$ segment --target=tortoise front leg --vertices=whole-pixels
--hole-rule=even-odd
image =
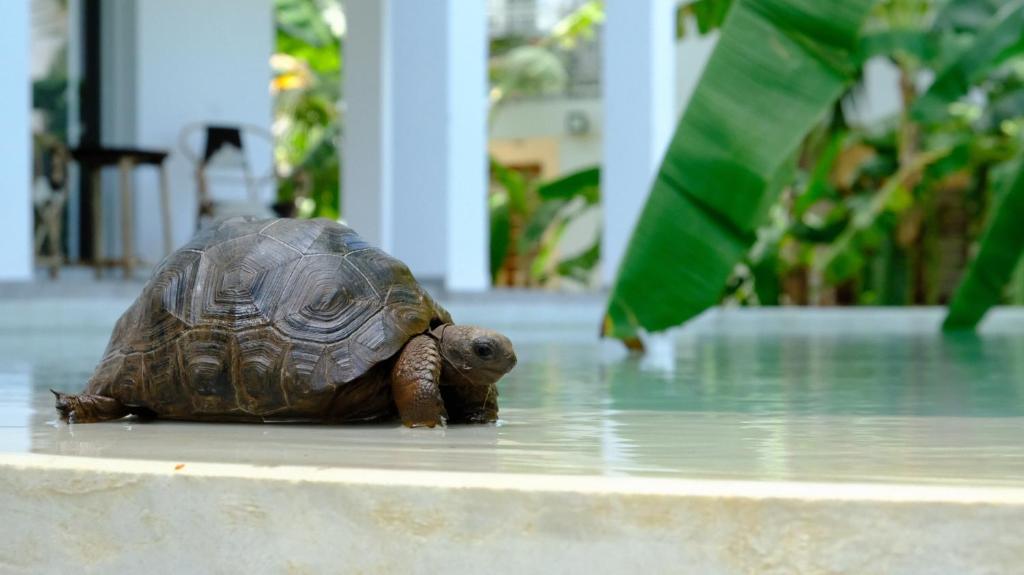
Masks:
[[[487,385],[474,385],[470,384],[452,385],[446,384],[441,386],[442,397],[448,412],[450,423],[492,423],[498,420],[498,390],[496,384],[492,383]]]
[[[441,370],[441,359],[436,340],[428,336],[420,334],[406,343],[391,373],[391,383],[394,399],[403,423],[410,427],[424,426],[433,427],[439,423],[443,425],[447,418],[439,387],[439,377]]]

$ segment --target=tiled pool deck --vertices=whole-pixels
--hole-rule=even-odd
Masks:
[[[502,424],[413,431],[394,425],[348,427],[119,422],[71,426],[56,422],[48,389],[78,391],[91,371],[126,297],[13,295],[0,300],[0,519],[0,571],[126,570],[141,560],[158,572],[321,571],[390,572],[487,571],[753,573],[1010,573],[1024,565],[1024,312],[1000,309],[977,336],[941,336],[939,310],[736,310],[711,312],[673,336],[658,338],[645,358],[630,358],[615,344],[596,340],[599,299],[507,294],[455,299],[447,304],[457,320],[503,329],[517,346],[520,363],[501,385]],[[242,539],[244,546],[218,547],[215,534]]]

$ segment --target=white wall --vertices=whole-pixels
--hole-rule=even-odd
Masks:
[[[0,196],[5,203],[0,211],[0,281],[31,280],[33,267],[32,228],[33,219],[30,192],[31,166],[31,140],[30,123],[31,107],[30,84],[30,29],[29,0],[3,0],[0,4],[0,52],[3,56],[3,72],[0,76],[0,186]]]
[[[553,137],[558,141],[558,171],[563,174],[600,164],[602,157],[602,142],[603,118],[602,101],[598,98],[582,99],[555,98],[534,100],[512,101],[503,104],[493,116],[489,135],[492,140],[511,140],[544,137]],[[583,112],[590,122],[589,132],[583,135],[571,135],[566,128],[566,116],[573,111]]]
[[[268,61],[274,45],[272,0],[136,0],[135,111],[135,137],[138,145],[173,150],[169,163],[175,247],[182,244],[194,233],[197,195],[191,165],[178,150],[178,138],[183,127],[193,122],[254,124],[269,130],[272,117],[272,105],[269,87],[271,72]],[[158,179],[155,172],[140,170],[136,181],[139,189],[136,197],[137,249],[143,258],[152,262],[159,261],[163,252],[159,213]],[[273,165],[270,148],[252,149],[253,169],[256,174],[264,173]],[[268,201],[272,198],[272,188],[263,191]]]

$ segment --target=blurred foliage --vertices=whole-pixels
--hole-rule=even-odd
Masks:
[[[680,10],[681,31],[692,17],[703,34],[723,24],[722,37],[677,134],[645,212],[646,222],[638,226],[610,305],[612,334],[634,337],[639,328],[655,330],[678,324],[718,301],[742,305],[926,305],[949,303],[975,251],[979,253],[953,304],[948,327],[972,327],[990,305],[1007,300],[1006,285],[1018,264],[1024,233],[1011,223],[1020,212],[1021,183],[1016,177],[1024,115],[1024,12],[1021,1],[975,0],[879,0],[856,38],[856,54],[837,54],[839,14],[821,26],[823,44],[816,46],[814,31],[801,32],[801,26],[820,9],[815,3],[750,0],[701,0]],[[800,78],[788,89],[756,71],[726,81],[713,67],[732,29],[742,29],[748,20],[740,11],[754,8],[769,19],[785,37],[797,38],[819,58],[855,80],[815,115],[812,123],[768,129],[762,121],[706,120],[716,107],[729,105],[729,93],[742,94],[730,115],[742,118],[777,97],[776,108],[762,113],[779,117],[808,102],[806,79]],[[898,80],[899,112],[888,118],[862,118],[864,105],[879,88],[866,86],[865,66],[886,66]],[[687,240],[686,254],[677,247],[688,234],[706,236],[701,226],[722,227],[730,232],[718,241]],[[680,214],[658,198],[674,203],[695,197],[696,219],[680,225]],[[743,42],[776,46],[771,31],[750,29]],[[723,162],[715,150],[724,141],[737,164],[719,171],[708,165]],[[790,150],[794,157],[790,169],[772,173],[770,169]],[[788,147],[779,140],[786,132],[800,136],[795,147]],[[779,18],[786,8],[803,11],[787,23]],[[775,183],[779,193],[748,195],[749,186],[770,191]],[[688,124],[688,117],[700,114],[702,126]],[[658,190],[668,184],[675,187],[671,194]],[[795,66],[807,74],[814,65]],[[684,269],[666,264],[685,261]],[[706,196],[693,192],[707,185]],[[723,18],[720,7],[732,8]],[[704,242],[708,250],[694,252]]]
[[[494,285],[525,287],[562,287],[566,281],[581,287],[590,287],[600,258],[600,234],[593,237],[582,251],[567,254],[562,252],[564,238],[574,222],[600,209],[599,168],[589,168],[542,183],[535,175],[503,164],[491,157],[491,191],[489,200],[491,229],[490,260]],[[513,99],[564,94],[568,79],[563,56],[584,43],[594,41],[597,26],[604,21],[603,2],[589,0],[565,15],[546,35],[538,38],[508,37],[492,39],[489,65],[491,108],[491,122],[506,102]]]
[[[568,83],[568,75],[563,57],[583,43],[595,41],[597,27],[605,20],[603,1],[591,0],[577,7],[557,22],[547,34],[536,38],[527,38],[520,36],[495,37],[490,44],[489,74],[491,86],[492,113],[505,99],[560,94],[566,90]]]
[[[805,0],[782,3],[771,0],[738,0],[727,17],[717,45],[668,148],[613,285],[603,332],[624,340],[631,347],[639,346],[639,329],[662,330],[688,320],[716,303],[734,267],[755,245],[758,229],[783,189],[794,176],[799,149],[804,138],[851,82],[854,71],[846,64],[857,47],[857,37],[873,0],[848,1],[841,6]],[[673,260],[681,265],[665,265]]]
[[[50,68],[46,76],[34,81],[32,85],[32,101],[33,109],[42,113],[43,124],[42,129],[44,133],[54,136],[61,141],[67,142],[68,106],[67,92],[69,87],[66,60],[66,48],[61,50],[60,56]]]
[[[277,211],[283,215],[338,218],[340,214],[340,146],[343,123],[340,105],[342,94],[342,36],[344,32],[344,21],[339,0],[275,0],[276,18],[276,48],[271,60],[273,75],[271,87],[274,98],[275,161],[278,172],[284,176],[279,183]]]
[[[344,21],[339,0],[276,0],[276,49],[271,61],[273,72],[275,159],[279,172],[285,176],[279,184],[277,209],[282,214],[303,217],[339,217],[340,162],[339,145],[344,122],[340,110]],[[489,199],[491,224],[491,270],[499,285],[549,286],[562,277],[586,284],[598,261],[599,239],[580,253],[562,254],[559,248],[565,231],[575,218],[600,204],[596,168],[545,184],[491,160],[492,191]],[[550,33],[539,39],[512,37],[493,40],[489,68],[493,114],[506,99],[560,93],[566,88],[567,74],[561,55],[594,38],[596,26],[604,19],[602,2],[590,1],[579,6],[554,26]]]
[[[558,278],[572,280],[585,286],[589,283],[591,274],[599,259],[600,236],[593,238],[592,243],[581,252],[564,258],[558,251],[565,232],[574,219],[600,205],[600,173],[596,167],[578,171],[542,184],[518,171],[491,159],[491,172],[494,183],[490,197],[491,231],[491,272],[495,285],[540,287],[549,285]]]
[[[948,330],[967,329],[975,327],[990,307],[1004,301],[1003,291],[1010,281],[1024,249],[1024,226],[1020,226],[1020,218],[1024,211],[1024,173],[1019,162],[1013,165],[1012,172],[1016,175],[1004,187],[995,203],[989,224],[980,242],[980,247],[956,293],[943,327]]]
[[[696,1],[681,4],[676,11],[676,32],[677,38],[684,38],[687,33],[687,21],[692,20],[698,33],[702,35],[708,34],[721,27],[732,5],[733,0],[694,0]]]

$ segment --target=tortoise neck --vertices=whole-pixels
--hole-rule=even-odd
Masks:
[[[437,341],[439,345],[443,341],[444,331],[450,324],[444,323],[435,327],[427,332],[427,334]]]

